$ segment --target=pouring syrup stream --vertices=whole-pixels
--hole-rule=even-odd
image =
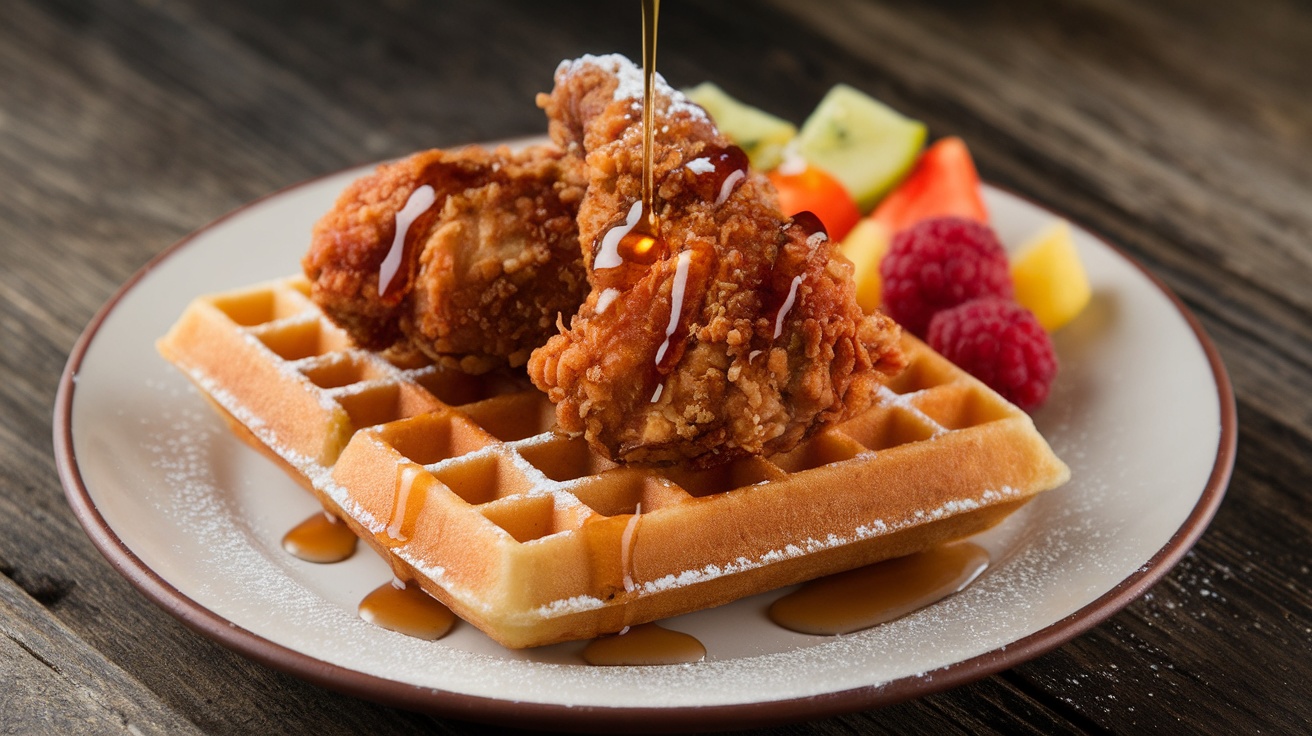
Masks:
[[[634,250],[639,253],[654,246],[659,232],[659,224],[654,207],[654,175],[655,89],[657,30],[660,0],[643,0],[643,63],[644,85],[643,128],[643,185],[642,189],[643,217],[638,228],[648,238],[645,243],[635,244]]]

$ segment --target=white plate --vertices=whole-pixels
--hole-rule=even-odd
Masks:
[[[420,642],[359,620],[355,607],[365,593],[390,578],[386,564],[367,551],[339,565],[305,564],[281,550],[280,536],[318,508],[315,501],[271,464],[231,436],[186,380],[156,354],[153,344],[195,296],[296,273],[313,224],[359,170],[311,181],[244,207],[178,243],[135,276],[90,325],[69,361],[56,408],[56,451],[70,502],[100,550],[146,594],[195,628],[247,655],[326,686],[412,708],[476,719],[534,725],[698,728],[797,719],[878,705],[962,683],[1035,656],[1091,627],[1143,592],[1179,559],[1203,530],[1220,500],[1233,463],[1234,413],[1228,380],[1212,346],[1178,301],[1126,257],[1082,229],[1074,234],[1096,294],[1088,310],[1054,337],[1062,367],[1049,403],[1034,420],[1073,473],[1069,485],[1042,496],[978,540],[993,553],[994,565],[964,592],[901,620],[849,636],[826,638],[790,633],[769,623],[762,611],[777,592],[671,620],[666,625],[694,634],[709,650],[704,664],[655,668],[598,668],[581,664],[578,643],[522,652],[506,651],[466,624],[438,642]],[[1050,222],[1054,215],[1013,195],[988,187],[985,196],[1001,239],[1012,246]]]

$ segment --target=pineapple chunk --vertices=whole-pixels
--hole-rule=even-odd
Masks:
[[[1074,319],[1091,300],[1091,287],[1086,273],[1075,247],[1069,224],[1064,220],[1058,220],[1045,228],[1019,248],[1012,259],[1011,270],[1015,288],[1015,298],[1023,306],[1031,310],[1045,330],[1053,332]]]
[[[880,262],[888,250],[890,242],[890,234],[883,224],[870,218],[864,218],[853,228],[840,245],[840,252],[854,263],[854,278],[857,302],[865,313],[872,313],[879,307],[882,297],[882,285],[880,273]]]

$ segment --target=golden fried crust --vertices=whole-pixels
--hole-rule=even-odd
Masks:
[[[452,361],[474,373],[504,364],[519,365],[554,332],[558,315],[572,315],[588,290],[578,241],[576,216],[583,189],[581,164],[552,146],[537,146],[518,152],[471,147],[453,151],[430,150],[384,166],[353,183],[314,228],[311,248],[302,261],[315,301],[364,348],[423,354],[432,359]],[[392,247],[398,215],[416,189],[432,185],[436,202],[415,220],[405,236],[403,258],[392,284],[379,294],[380,268]]]
[[[655,153],[656,207],[667,252],[651,266],[626,265],[600,273],[592,268],[600,236],[620,221],[642,192],[640,72],[624,58],[588,57],[560,66],[552,94],[538,97],[550,120],[550,135],[568,154],[586,160],[589,187],[579,209],[579,231],[593,289],[569,327],[532,354],[529,377],[556,402],[560,428],[583,436],[612,459],[630,462],[680,462],[703,468],[743,456],[787,451],[822,426],[868,408],[877,384],[903,367],[898,326],[882,314],[864,316],[855,301],[850,263],[835,253],[833,244],[780,214],[769,181],[753,172],[723,202],[717,203],[718,177],[688,163],[726,150],[730,145],[701,109],[663,83],[659,84]],[[680,257],[686,251],[686,279],[678,319],[688,335],[667,340]],[[658,369],[655,357],[664,345],[669,355]]]

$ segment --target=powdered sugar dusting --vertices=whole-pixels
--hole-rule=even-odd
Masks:
[[[876,392],[876,402],[885,407],[895,407],[912,415],[926,426],[932,427],[933,431],[930,439],[946,434],[949,430],[920,410],[912,400],[916,393],[904,394],[899,394],[884,385],[880,385]]]
[[[703,156],[689,161],[684,166],[693,173],[699,175],[714,172],[715,166],[708,157]]]
[[[587,66],[597,67],[615,76],[618,82],[612,98],[616,102],[629,100],[640,107],[644,92],[644,80],[641,68],[623,55],[613,54],[597,56],[588,54],[573,60],[564,60],[557,68],[555,77],[558,81],[565,77],[574,75]],[[710,122],[709,118],[702,108],[689,100],[682,92],[671,87],[659,72],[655,76],[655,92],[658,99],[665,102],[667,114],[687,117],[701,121]]]
[[[221,486],[214,470],[223,464],[224,446],[234,442],[213,414],[191,396],[186,401],[174,402],[176,407],[148,420],[143,432],[144,448],[169,492],[156,500],[156,509],[164,526],[161,533],[172,527],[186,531],[176,538],[171,555],[204,560],[215,572],[194,579],[186,595],[232,620],[242,620],[244,626],[258,629],[275,624],[286,617],[311,630],[329,627],[336,632],[337,646],[365,646],[375,627],[342,614],[341,609],[302,585],[294,575],[301,564],[279,549],[277,541],[287,529],[271,527],[263,516],[243,508],[241,489]],[[230,586],[240,580],[236,595]],[[162,562],[158,569],[169,569]]]
[[[689,570],[644,583],[641,587],[643,593],[652,594],[758,568],[770,564],[840,546],[862,539],[885,534],[973,510],[1021,495],[1017,489],[1005,486],[998,490],[988,490],[975,499],[963,499],[950,501],[934,509],[917,511],[909,518],[893,520],[876,519],[865,522],[855,528],[850,536],[831,534],[822,539],[806,538],[777,550],[768,551],[755,560],[742,557],[724,565],[710,564],[699,570]]]

